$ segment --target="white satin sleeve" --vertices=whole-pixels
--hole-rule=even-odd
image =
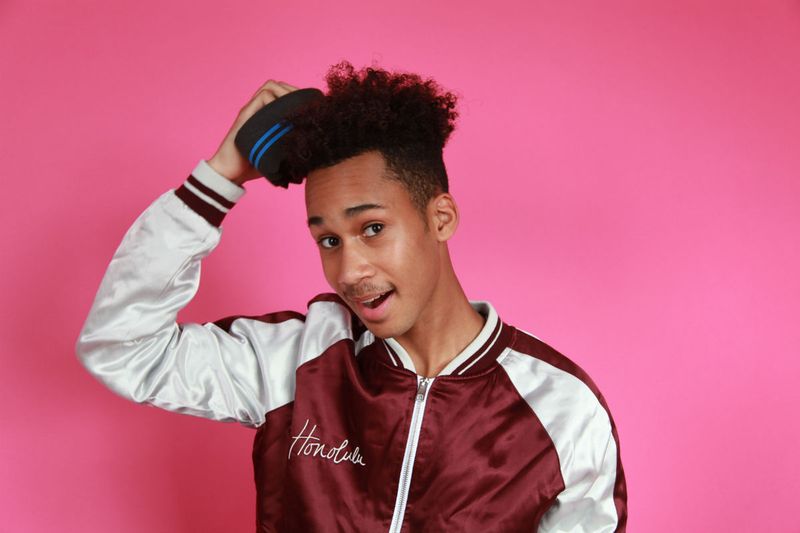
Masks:
[[[613,490],[616,477],[615,468],[617,450],[615,441],[609,432],[604,446],[595,447],[593,456],[585,460],[581,471],[573,473],[567,480],[567,485],[541,520],[537,533],[614,533],[622,531],[617,510],[614,505]],[[598,431],[595,427],[589,431]],[[577,449],[581,444],[575,444]]]
[[[117,394],[130,400],[181,413],[256,427],[263,423],[266,411],[274,401],[275,387],[270,387],[271,382],[284,389],[282,395],[293,393],[293,376],[304,341],[305,315],[296,314],[274,324],[240,318],[224,330],[213,323],[177,323],[176,316],[195,295],[199,286],[201,262],[219,243],[223,231],[217,224],[245,190],[210,172],[202,160],[191,177],[182,186],[182,194],[197,193],[196,199],[207,201],[204,207],[191,208],[172,190],[163,193],[139,216],[125,234],[108,266],[75,346],[79,361],[96,378]],[[225,210],[210,216],[199,214],[206,209]]]
[[[623,472],[618,469],[618,448],[612,418],[600,399],[582,379],[539,358],[511,350],[501,363],[521,397],[527,402],[549,435],[557,452],[564,487],[541,519],[536,533],[621,533],[625,530],[626,504],[620,501],[621,511],[617,509],[617,497],[624,497],[616,491],[617,480],[623,478]]]

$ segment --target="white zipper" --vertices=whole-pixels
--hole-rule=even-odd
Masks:
[[[411,480],[419,435],[430,385],[436,379],[418,376],[418,384],[408,438],[406,445],[402,466],[393,516],[389,533],[400,533],[407,501],[408,491]]]

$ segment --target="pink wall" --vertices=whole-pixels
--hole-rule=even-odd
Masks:
[[[534,333],[582,365],[604,391],[618,425],[629,488],[630,532],[800,531],[795,500],[800,487],[799,351],[800,230],[800,5],[797,1],[525,2],[286,2],[10,1],[0,4],[0,153],[4,188],[0,384],[0,532],[193,532],[252,531],[255,503],[249,458],[253,430],[130,404],[109,392],[79,366],[72,348],[105,268],[128,225],[163,191],[178,186],[200,158],[210,156],[251,92],[271,77],[301,86],[320,85],[327,67],[341,59],[418,72],[461,94],[461,119],[444,155],[464,219],[450,249],[469,298],[491,300],[506,320]],[[179,319],[207,321],[231,314],[303,308],[308,297],[327,289],[316,250],[304,227],[302,187],[283,192],[260,180],[247,185],[249,194],[224,222],[224,240],[204,264],[201,290]]]

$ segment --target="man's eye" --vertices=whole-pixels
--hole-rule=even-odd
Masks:
[[[383,224],[379,223],[374,223],[367,226],[367,230],[370,230],[368,229],[372,228],[378,227],[378,229],[375,233],[379,233],[381,230],[382,232]],[[374,236],[372,235],[367,235],[370,236]]]
[[[320,245],[324,248],[329,248],[333,247],[337,243],[330,244],[330,246],[326,246],[326,241],[332,240],[333,241],[338,241],[338,239],[334,237],[324,237],[318,241]]]

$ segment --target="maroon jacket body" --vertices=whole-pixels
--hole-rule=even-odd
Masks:
[[[215,420],[237,422],[255,428],[253,458],[257,497],[257,531],[454,531],[623,532],[627,518],[626,489],[617,431],[605,400],[591,379],[573,362],[530,333],[504,322],[490,302],[469,300],[486,321],[479,335],[435,377],[422,378],[399,341],[375,337],[334,292],[314,296],[304,313],[289,311],[233,316],[202,324],[176,322],[177,313],[192,299],[199,285],[200,263],[220,242],[222,219],[246,190],[221,177],[202,160],[180,188],[163,193],[135,221],[112,258],[75,348],[84,367],[116,393],[137,402]]]

